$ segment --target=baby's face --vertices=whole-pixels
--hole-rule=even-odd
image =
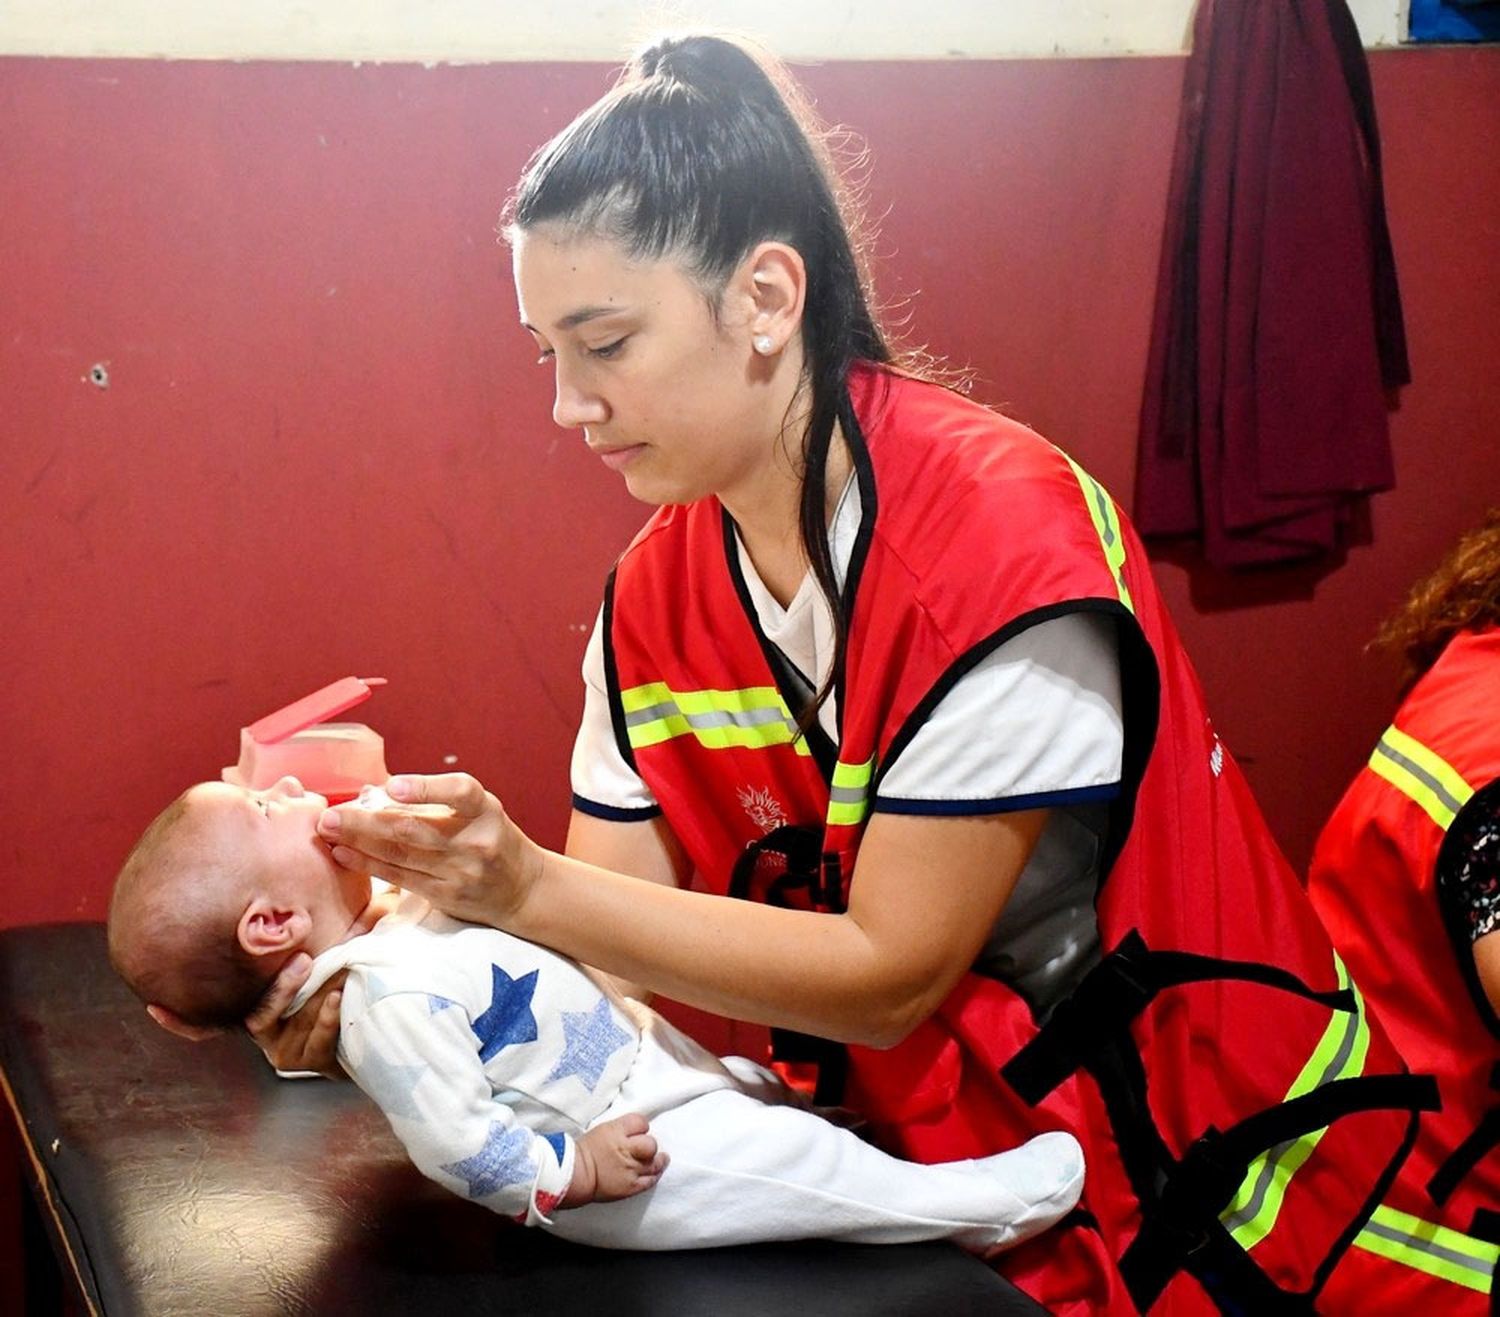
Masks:
[[[327,806],[325,797],[305,790],[295,777],[284,777],[268,789],[258,791],[222,782],[204,782],[187,792],[188,808],[212,829],[213,844],[231,854],[253,860],[259,874],[275,877],[282,891],[294,892],[312,908],[316,920],[329,922],[326,934],[341,917],[345,923],[364,909],[370,898],[370,876],[343,868],[334,862],[329,846],[317,835],[316,822]]]

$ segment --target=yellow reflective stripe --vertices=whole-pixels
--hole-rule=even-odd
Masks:
[[[1237,1193],[1219,1217],[1240,1247],[1249,1250],[1269,1234],[1276,1224],[1290,1180],[1311,1155],[1327,1130],[1326,1126],[1268,1149],[1251,1163]],[[1355,1004],[1354,1012],[1334,1010],[1318,1044],[1283,1099],[1288,1102],[1328,1083],[1362,1073],[1370,1040],[1362,998],[1352,984],[1341,960],[1335,954],[1335,965],[1340,988],[1352,988]]]
[[[1070,457],[1065,455],[1079,483],[1108,565],[1114,578],[1119,598],[1124,605],[1133,612],[1133,602],[1123,574],[1125,559],[1125,545],[1117,512],[1111,498],[1100,484]]]
[[[1444,832],[1450,827],[1457,813],[1473,795],[1473,787],[1443,759],[1423,744],[1391,725],[1382,736],[1369,760],[1370,769],[1418,804]]]
[[[1385,1206],[1379,1206],[1354,1241],[1354,1246],[1433,1276],[1484,1294],[1492,1293],[1495,1272],[1500,1259],[1500,1246]]]
[[[763,748],[791,743],[798,754],[809,754],[805,739],[798,735],[794,720],[775,686],[725,690],[675,691],[663,682],[653,682],[622,690],[620,699],[628,737],[632,749],[645,748],[688,733],[707,748]]]
[[[868,787],[873,775],[875,760],[873,756],[863,764],[850,764],[840,760],[835,764],[830,790],[830,798],[826,821],[829,826],[859,824],[868,812]]]

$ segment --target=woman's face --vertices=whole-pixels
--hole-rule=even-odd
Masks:
[[[784,354],[773,360],[756,355],[751,345],[756,313],[753,284],[744,271],[730,277],[716,318],[704,292],[671,260],[637,262],[612,241],[587,237],[562,237],[543,225],[514,236],[513,266],[520,316],[555,375],[554,419],[561,427],[581,429],[586,443],[610,469],[621,473],[632,496],[653,504],[690,502],[712,492],[731,505],[750,496],[769,471],[797,380],[787,376],[801,365]]]

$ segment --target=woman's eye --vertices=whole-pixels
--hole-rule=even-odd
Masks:
[[[550,349],[542,349],[539,354],[536,365],[544,365],[549,361],[554,358],[555,354],[554,350]]]
[[[609,343],[588,349],[589,354],[596,359],[609,359],[617,355],[627,340],[628,335]]]

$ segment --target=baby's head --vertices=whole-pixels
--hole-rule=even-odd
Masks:
[[[344,939],[370,897],[370,876],[337,866],[315,827],[327,801],[303,790],[295,778],[284,778],[266,791],[253,791],[218,781],[190,787],[153,821],[129,855],[116,881],[108,918],[109,951],[115,968],[142,999],[167,1008],[192,1025],[229,1025],[244,1019],[285,962],[299,950],[314,954]]]

